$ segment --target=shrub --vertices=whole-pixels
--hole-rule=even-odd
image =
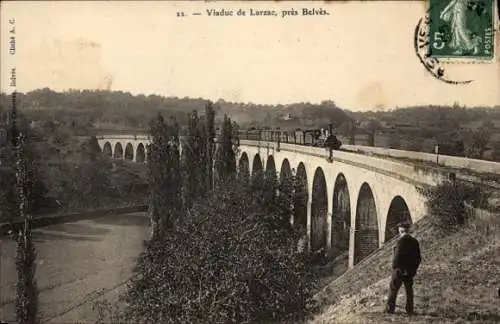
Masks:
[[[131,322],[175,322],[216,322],[233,323],[262,322],[282,320],[290,321],[302,318],[307,314],[307,306],[312,296],[315,281],[310,274],[305,255],[296,251],[297,235],[291,227],[278,226],[274,218],[282,216],[270,214],[268,210],[264,210],[260,198],[248,190],[244,184],[233,181],[229,185],[221,186],[213,196],[194,203],[182,222],[162,236],[156,236],[146,244],[146,249],[140,257],[125,298],[128,306],[124,316]]]
[[[480,186],[468,183],[451,181],[442,183],[435,187],[424,191],[428,199],[427,203],[432,222],[440,228],[449,231],[451,231],[466,223],[473,215],[472,208],[484,207],[487,203],[489,193],[485,192]]]

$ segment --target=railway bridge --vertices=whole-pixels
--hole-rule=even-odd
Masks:
[[[353,146],[349,148],[351,152],[343,150],[335,150],[332,155],[324,148],[267,140],[240,140],[235,162],[240,175],[249,175],[249,181],[260,172],[274,172],[280,181],[293,176],[295,180],[295,207],[292,221],[294,225],[303,228],[307,234],[306,240],[308,249],[312,251],[322,251],[336,255],[348,251],[349,269],[395,236],[395,225],[400,221],[416,222],[427,214],[426,199],[418,188],[435,185],[444,178],[440,174],[425,171],[409,164],[386,157],[353,152],[360,149]],[[138,162],[147,162],[149,140],[148,136],[115,135],[98,137],[98,141],[103,153],[116,158],[123,158]],[[414,152],[398,153],[409,155]],[[497,162],[494,167],[499,168]]]

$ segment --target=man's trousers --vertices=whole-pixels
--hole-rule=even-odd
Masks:
[[[394,312],[395,308],[397,295],[400,288],[404,283],[406,293],[406,306],[405,308],[407,313],[413,313],[413,276],[409,275],[404,275],[400,269],[393,269],[390,284],[389,291],[389,295],[387,303],[387,310],[390,312]]]

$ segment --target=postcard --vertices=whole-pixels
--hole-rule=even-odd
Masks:
[[[3,1],[0,7],[0,323],[204,322],[260,322],[375,323],[468,320],[497,321],[499,282],[491,274],[498,273],[498,214],[500,210],[500,7],[495,0],[438,0],[354,1]],[[405,303],[395,301],[404,285]],[[416,317],[399,318],[403,312]]]

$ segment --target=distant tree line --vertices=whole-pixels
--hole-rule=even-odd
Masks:
[[[432,152],[435,145],[439,145],[443,154],[500,161],[500,126],[492,122],[500,119],[500,107],[482,107],[468,108],[456,104],[452,106],[439,106],[433,105],[399,108],[389,111],[354,112],[342,109],[329,99],[318,104],[304,102],[281,105],[272,105],[230,102],[220,99],[215,104],[216,117],[215,124],[220,126],[223,122],[222,115],[227,114],[242,128],[279,128],[285,130],[313,128],[325,128],[332,124],[336,134],[344,136],[343,143],[386,147],[425,152]],[[200,98],[189,98],[167,97],[155,95],[135,95],[120,91],[111,91],[71,90],[63,92],[57,92],[45,88],[25,93],[18,93],[18,103],[30,120],[48,129],[55,130],[62,128],[79,135],[91,135],[97,131],[108,130],[112,132],[130,132],[136,130],[146,131],[149,127],[149,121],[160,113],[167,118],[174,117],[180,125],[189,125],[190,117],[184,112],[201,109],[205,101]],[[8,96],[1,94],[0,101],[5,105],[9,101]]]
[[[399,108],[391,111],[361,112],[352,113],[352,116],[360,121],[369,121],[364,130],[368,133],[372,133],[372,124],[376,124],[375,138],[389,137],[388,143],[382,144],[378,141],[375,146],[385,146],[391,148],[427,152],[434,152],[434,148],[437,144],[441,154],[500,161],[500,124],[493,122],[500,119],[500,107],[483,107],[469,108],[456,105],[452,106],[430,106]]]
[[[25,93],[18,93],[18,99],[19,105],[30,119],[39,123],[43,123],[53,128],[64,125],[84,135],[100,129],[141,129],[145,130],[149,128],[149,122],[160,113],[167,118],[174,116],[180,125],[188,125],[189,118],[184,112],[197,110],[204,105],[205,100],[198,98],[190,98],[166,97],[155,95],[132,95],[128,92],[95,90],[71,90],[63,92],[58,92],[45,88]],[[330,123],[337,125],[351,118],[331,101],[324,101],[320,104],[302,103],[275,106],[249,103],[248,104],[227,102],[221,99],[213,106],[219,117],[215,124],[221,124],[223,114],[231,115],[233,120],[243,127],[249,127],[253,125],[285,128],[326,126]],[[9,97],[2,93],[0,100],[3,104],[8,104]],[[291,115],[291,120],[285,120],[284,115]]]

